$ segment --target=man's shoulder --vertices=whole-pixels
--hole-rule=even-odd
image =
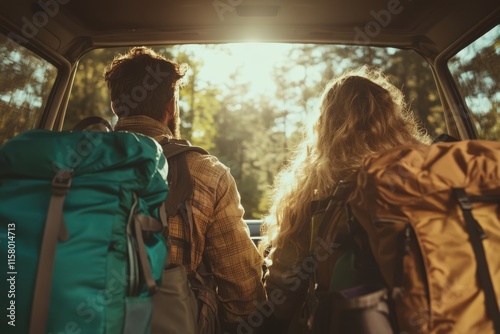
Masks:
[[[217,157],[209,154],[203,154],[196,152],[188,152],[187,157],[187,163],[190,171],[193,177],[198,178],[204,179],[208,178],[215,179],[219,180],[222,176],[228,174],[229,168],[219,161]]]

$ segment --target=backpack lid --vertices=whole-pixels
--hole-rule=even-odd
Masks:
[[[60,132],[45,130],[32,130],[23,133],[12,139],[0,147],[0,177],[12,177],[51,178],[60,170],[73,170],[73,178],[85,174],[123,169],[134,169],[137,181],[141,183],[148,183],[152,176],[159,171],[165,180],[167,171],[166,160],[163,156],[161,148],[153,139],[139,134],[124,132],[74,132],[66,131]],[[121,177],[120,173],[108,173],[111,181],[115,180],[119,182]]]

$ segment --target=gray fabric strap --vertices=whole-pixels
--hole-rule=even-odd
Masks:
[[[49,205],[40,252],[33,298],[29,334],[46,333],[47,318],[50,305],[50,299],[54,261],[58,238],[66,241],[68,237],[67,229],[63,221],[63,208],[65,199],[67,192],[71,185],[72,171],[61,171],[52,179],[52,194]]]
[[[174,216],[177,214],[180,207],[186,200],[190,199],[193,189],[193,182],[187,166],[186,153],[191,151],[203,154],[208,154],[208,152],[201,147],[191,146],[189,141],[166,138],[159,143],[162,146],[164,154],[168,161],[169,165],[169,193],[165,202],[165,206],[168,216]]]
[[[374,308],[382,312],[389,314],[387,303],[381,303],[381,301],[387,300],[388,296],[387,289],[381,289],[367,294],[363,294],[354,298],[340,298],[336,299],[335,306],[342,310],[357,309]]]
[[[160,232],[162,229],[162,224],[152,217],[136,214],[134,217],[134,229],[135,235],[137,242],[137,248],[139,259],[139,264],[143,273],[146,285],[147,285],[149,293],[152,295],[158,290],[156,283],[153,277],[151,267],[148,259],[143,237],[142,234],[143,231],[156,232]]]

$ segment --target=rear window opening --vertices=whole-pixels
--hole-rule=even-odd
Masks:
[[[259,219],[268,211],[268,197],[274,177],[301,136],[301,127],[316,109],[321,92],[328,81],[347,70],[364,66],[374,66],[382,70],[404,94],[412,109],[421,121],[422,129],[434,137],[446,131],[442,108],[430,67],[415,51],[387,48],[357,46],[263,43],[237,43],[231,44],[155,46],[151,47],[169,59],[190,65],[189,82],[180,92],[181,135],[194,144],[203,146],[229,167],[238,184],[246,214],[245,219]],[[126,52],[129,48],[95,49],[85,55],[79,63],[64,122],[64,130],[70,130],[80,120],[88,116],[96,115],[115,122],[110,106],[110,97],[103,79],[104,69],[117,54]]]

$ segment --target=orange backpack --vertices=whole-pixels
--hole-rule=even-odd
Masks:
[[[355,217],[368,236],[369,246],[389,290],[396,315],[398,333],[500,333],[500,314],[498,306],[500,299],[500,143],[480,140],[471,140],[449,143],[405,146],[374,155],[366,159],[357,179],[357,186],[349,202]]]

